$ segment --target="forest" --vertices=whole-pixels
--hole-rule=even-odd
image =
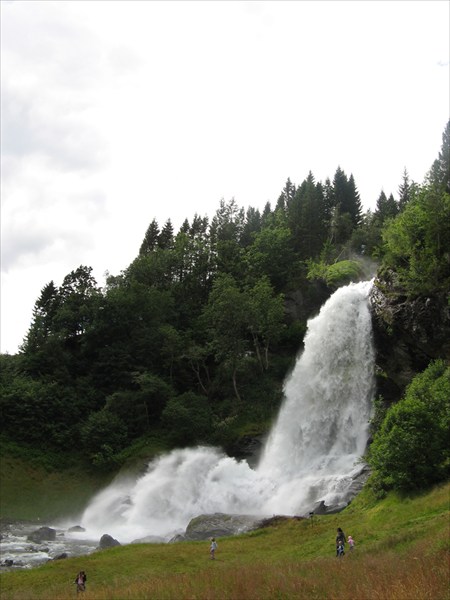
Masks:
[[[396,197],[380,192],[375,211],[364,212],[355,179],[338,167],[332,180],[318,182],[311,172],[298,186],[288,178],[278,197],[262,209],[238,207],[234,199],[221,201],[212,219],[196,214],[175,232],[169,216],[164,224],[151,220],[136,257],[122,273],[107,276],[105,287],[98,287],[90,266],[80,265],[66,275],[60,287],[48,281],[36,300],[31,323],[18,355],[1,355],[0,386],[3,445],[11,451],[37,454],[57,468],[81,460],[92,471],[116,470],[134,448],[153,439],[164,449],[200,443],[220,445],[231,454],[243,438],[267,432],[281,402],[283,381],[301,348],[307,321],[338,286],[392,269],[403,292],[409,298],[450,290],[450,121],[444,130],[442,148],[422,183],[412,182],[405,168]],[[424,434],[423,446],[429,447],[432,438],[431,462],[420,476],[421,486],[447,478],[450,459],[446,442],[449,420],[450,375],[447,356],[443,356],[415,380],[395,406],[374,417],[374,442],[370,458],[380,487],[416,488],[419,480],[408,473],[404,452],[389,452],[400,423],[409,418]]]

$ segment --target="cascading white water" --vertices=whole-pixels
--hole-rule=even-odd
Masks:
[[[236,461],[214,448],[204,447],[176,450],[151,462],[145,475],[134,481],[115,482],[94,498],[83,514],[82,522],[90,535],[98,536],[107,532],[123,542],[152,535],[168,539],[185,528],[193,516],[216,512],[259,515],[286,514],[303,515],[321,500],[327,505],[344,506],[348,500],[351,482],[362,466],[358,461],[366,447],[372,403],[374,358],[368,297],[372,282],[363,282],[338,289],[322,308],[318,316],[309,321],[304,350],[285,384],[285,398],[276,423],[268,439],[260,462],[256,469],[251,469],[246,461]]]

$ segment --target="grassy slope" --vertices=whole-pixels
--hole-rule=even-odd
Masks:
[[[107,482],[107,478],[89,476],[80,469],[75,467],[62,471],[52,471],[19,458],[6,455],[0,460],[0,479],[1,483],[0,502],[0,516],[15,519],[47,519],[63,515],[74,514],[82,510],[94,493]]]
[[[46,460],[46,454],[31,456],[29,451],[10,443],[5,445],[4,440],[1,449],[0,472],[0,518],[40,520],[75,514],[81,511],[96,492],[108,484],[115,477],[114,473],[103,474],[85,470],[76,458],[71,468],[51,467],[52,461]],[[144,469],[150,458],[168,449],[158,438],[149,437],[138,441],[123,452],[122,460],[123,466],[117,473],[137,473]]]
[[[30,571],[5,573],[1,575],[1,600],[61,599],[76,596],[72,582],[78,569],[86,569],[88,576],[88,587],[83,600],[96,599],[211,599],[262,600],[303,598],[322,600],[349,597],[359,600],[369,599],[380,600],[444,600],[449,598],[448,542],[449,538],[449,505],[450,483],[415,498],[401,498],[394,494],[376,503],[365,490],[346,510],[337,515],[315,517],[313,522],[292,520],[241,536],[220,539],[216,562],[208,559],[208,542],[189,542],[159,545],[133,545],[115,548],[80,558],[54,562]],[[334,557],[334,538],[337,525],[356,539],[357,549],[340,560]]]

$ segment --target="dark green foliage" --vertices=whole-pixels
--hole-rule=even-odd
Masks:
[[[450,280],[450,263],[448,256],[450,245],[450,195],[431,186],[424,186],[413,198],[395,220],[389,222],[383,232],[385,257],[384,262],[397,271],[401,282],[407,292],[412,295],[423,293],[429,293],[433,290],[448,289]]]
[[[157,239],[157,243],[159,248],[164,249],[170,249],[173,244],[173,227],[170,219],[168,219],[162,229]]]
[[[31,324],[19,356],[2,358],[0,385],[3,429],[11,440],[32,443],[53,453],[72,448],[73,442],[97,467],[113,467],[128,447],[149,436],[170,438],[173,445],[204,440],[228,446],[251,424],[252,431],[264,432],[280,404],[283,378],[292,366],[304,336],[307,318],[316,312],[335,287],[363,277],[361,266],[366,258],[382,259],[385,267],[397,273],[403,289],[412,296],[450,287],[448,251],[450,247],[448,177],[448,127],[444,135],[444,147],[422,186],[410,183],[405,169],[398,200],[381,195],[375,212],[362,215],[361,203],[354,178],[338,168],[332,181],[316,182],[311,172],[298,187],[289,178],[273,207],[268,201],[263,210],[239,207],[234,200],[222,200],[212,220],[195,214],[191,222],[186,219],[176,233],[169,217],[161,229],[154,218],[149,225],[136,258],[117,276],[108,275],[105,288],[98,288],[90,267],[80,266],[68,274],[59,288],[52,280],[42,290],[34,308]]]
[[[398,190],[399,199],[398,202],[398,208],[400,212],[405,208],[411,198],[413,184],[410,182],[408,173],[405,167],[403,174],[402,182]]]
[[[125,445],[127,434],[126,426],[116,415],[106,410],[90,413],[85,422],[80,429],[80,439],[86,452],[87,452],[92,463],[98,467],[110,467],[114,462],[114,455],[118,453]]]
[[[254,344],[255,352],[262,370],[267,370],[269,367],[269,347],[280,339],[282,333],[284,322],[284,297],[281,295],[275,295],[272,287],[267,277],[262,277],[253,287],[245,291],[245,296],[247,319],[247,327],[251,332]]]
[[[383,397],[379,396],[374,399],[373,408],[373,415],[370,421],[370,431],[373,437],[380,429],[383,423],[386,416],[387,411],[387,407]]]
[[[162,414],[162,424],[168,432],[170,440],[176,445],[186,445],[201,442],[205,442],[211,434],[212,418],[212,412],[206,398],[191,392],[185,392],[185,393],[170,399],[167,403]]]
[[[82,417],[82,405],[73,391],[66,388],[55,382],[47,382],[33,379],[25,375],[16,375],[10,383],[2,386],[1,400],[2,430],[16,440],[48,448],[55,446],[61,449],[68,449],[70,433],[73,429],[73,425],[79,422]]]
[[[447,124],[442,136],[442,145],[438,157],[434,162],[427,177],[428,183],[434,188],[442,192],[450,193],[450,120]]]
[[[448,478],[450,469],[450,451],[448,443],[448,433],[450,429],[450,369],[443,360],[433,362],[422,374],[415,377],[402,400],[388,410],[386,417],[375,437],[370,449],[369,458],[370,463],[375,470],[375,477],[384,487],[405,491],[421,489]]]
[[[292,244],[292,238],[290,230],[286,226],[280,225],[266,226],[255,236],[253,244],[249,247],[246,256],[246,260],[248,264],[248,275],[252,280],[257,281],[260,277],[267,276],[275,289],[279,291],[286,287],[286,284],[296,272],[296,256]]]
[[[208,334],[214,356],[217,363],[223,363],[224,367],[230,370],[236,399],[241,400],[237,383],[237,373],[249,348],[249,344],[246,335],[247,309],[244,295],[239,289],[236,282],[232,276],[227,274],[222,274],[216,278],[206,307],[203,314],[203,321],[207,324]]]
[[[400,282],[406,292],[411,296],[431,293],[435,290],[448,290],[450,286],[450,262],[449,258],[450,238],[450,188],[449,184],[450,126],[449,121],[443,135],[443,143],[439,158],[435,161],[422,186],[412,186],[408,190],[408,200],[401,212],[395,219],[389,221],[382,232],[383,245],[383,265],[396,271]]]
[[[383,191],[382,191],[377,201],[375,213],[375,217],[381,226],[388,218],[393,218],[397,215],[399,211],[398,206],[391,193],[388,199]]]
[[[145,255],[154,251],[158,246],[158,241],[160,232],[159,227],[157,221],[153,219],[148,228],[146,232],[142,243],[139,251],[139,255]]]
[[[333,232],[333,239],[337,242],[344,242],[350,235],[353,228],[359,225],[362,217],[361,201],[356,186],[353,175],[348,178],[342,169],[338,167],[333,180],[333,189],[331,197],[332,211],[331,223]]]
[[[53,320],[59,304],[59,294],[53,280],[42,289],[41,294],[34,306],[32,323],[25,342],[24,347],[34,352],[36,352],[43,347],[51,334],[53,330]]]
[[[255,236],[261,229],[261,225],[262,221],[260,211],[252,207],[250,207],[247,209],[245,221],[240,241],[242,246],[245,247],[249,246],[252,242]]]
[[[311,171],[307,178],[297,189],[290,200],[287,204],[287,220],[292,234],[293,246],[301,258],[306,258],[315,256],[319,254],[329,234],[329,224],[326,217],[326,209],[323,189],[321,185],[316,185],[314,178]]]

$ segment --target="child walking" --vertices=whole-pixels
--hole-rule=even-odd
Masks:
[[[217,548],[217,542],[216,542],[214,537],[213,537],[209,540],[211,541],[210,548],[210,557],[213,561],[215,558],[215,552]]]
[[[353,540],[352,536],[349,535],[348,538],[348,542],[350,549],[351,553],[354,550],[355,544],[354,540]]]

